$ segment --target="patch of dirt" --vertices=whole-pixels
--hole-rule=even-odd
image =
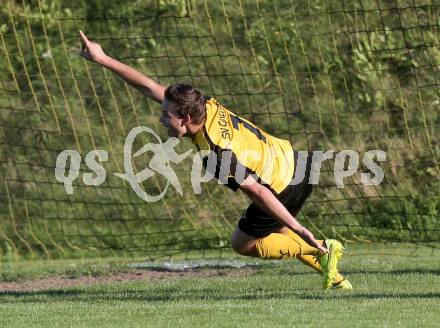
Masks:
[[[82,286],[87,286],[107,283],[129,281],[148,281],[164,279],[169,279],[185,277],[239,277],[249,275],[255,272],[255,268],[241,268],[239,269],[220,269],[198,270],[167,271],[145,270],[137,270],[106,275],[94,276],[84,276],[72,278],[73,277],[61,276],[49,277],[37,279],[12,282],[0,282],[0,292],[30,291],[52,289]]]

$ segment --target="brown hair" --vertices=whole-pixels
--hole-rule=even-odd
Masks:
[[[188,114],[190,115],[193,122],[197,124],[202,123],[206,116],[205,101],[200,91],[188,84],[174,84],[167,87],[165,91],[165,98],[170,101],[177,105],[177,113],[176,113],[179,117],[183,117]]]

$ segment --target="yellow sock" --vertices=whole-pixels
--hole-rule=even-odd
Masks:
[[[317,260],[315,255],[299,254],[295,257],[306,265],[312,268],[321,273],[322,273],[322,270]],[[288,230],[282,232],[287,236],[288,236],[293,240],[299,244],[307,244],[303,239],[290,229],[286,229]],[[345,278],[339,273],[338,273],[335,279],[335,283],[337,283],[341,282]],[[325,242],[322,240],[318,240],[318,241],[321,245]]]
[[[265,259],[275,259],[292,258],[297,257],[303,255],[307,255],[311,256],[320,253],[316,248],[310,246],[306,243],[300,243],[294,239],[284,234],[276,233],[272,233],[265,237],[258,240],[256,244],[257,253],[260,258]]]

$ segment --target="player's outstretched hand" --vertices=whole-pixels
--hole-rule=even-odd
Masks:
[[[106,56],[100,44],[90,41],[82,31],[79,32],[80,35],[82,47],[81,52],[81,56],[88,60],[93,61],[97,63],[102,63]]]
[[[295,225],[296,223],[296,228],[294,231],[307,242],[310,246],[314,247],[320,251],[322,256],[323,255],[329,253],[329,251],[326,247],[322,245],[316,240],[314,236],[309,230],[302,226],[299,222],[294,219]]]
[[[322,254],[328,254],[329,252],[329,250],[321,245],[320,244],[316,244],[315,248],[316,247],[319,251],[321,251]]]

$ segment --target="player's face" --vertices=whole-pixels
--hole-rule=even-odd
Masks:
[[[182,123],[183,119],[178,117],[176,113],[176,105],[166,99],[162,103],[162,114],[159,120],[163,126],[168,129],[168,136],[173,137],[182,138],[186,133],[186,126]]]

